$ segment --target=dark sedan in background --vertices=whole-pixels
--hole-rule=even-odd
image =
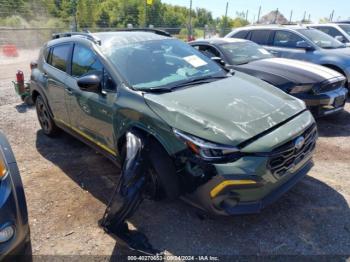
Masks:
[[[15,158],[8,142],[4,135],[0,131],[0,261],[31,261],[31,249],[30,234],[28,222],[28,216],[25,196],[21,179]]]
[[[329,68],[306,62],[280,58],[275,57],[262,47],[252,42],[247,40],[227,38],[218,38],[191,42],[190,44],[197,49],[226,68],[232,69],[246,73],[261,79],[304,101],[309,109],[314,115],[319,117],[340,111],[343,109],[347,96],[346,79],[343,75]]]

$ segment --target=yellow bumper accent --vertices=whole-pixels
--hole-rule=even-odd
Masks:
[[[211,199],[217,196],[225,187],[229,186],[246,185],[250,185],[257,184],[256,181],[252,180],[225,180],[213,188],[210,192]]]
[[[115,156],[116,156],[116,151],[115,151],[103,144],[97,141],[91,137],[80,130],[70,125],[62,120],[58,119],[55,119],[55,120],[60,122],[74,131],[82,136],[86,139],[92,142],[100,147],[111,154]]]
[[[0,180],[5,176],[7,172],[7,168],[6,167],[5,162],[2,156],[2,152],[0,150]]]

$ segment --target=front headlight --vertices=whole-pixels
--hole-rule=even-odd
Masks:
[[[299,85],[292,87],[289,91],[290,94],[305,93],[306,93],[312,90],[313,86],[314,85],[308,84],[306,85]]]
[[[1,180],[6,176],[7,172],[7,169],[2,153],[0,148],[0,180]]]
[[[237,147],[222,145],[210,142],[184,132],[177,129],[173,129],[176,136],[183,141],[192,152],[201,158],[208,161],[219,161],[221,160],[234,161],[242,157],[242,154]]]

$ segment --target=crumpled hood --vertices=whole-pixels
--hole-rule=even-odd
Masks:
[[[278,83],[272,82],[277,85],[282,84],[285,80],[292,82],[295,84],[313,84],[320,83],[326,80],[334,78],[341,77],[341,74],[331,69],[318,65],[306,62],[288,59],[280,58],[269,58],[250,62],[251,63],[246,64],[237,66],[237,70],[241,70],[244,72],[257,72],[254,74],[258,74],[261,79],[265,80],[264,76],[268,78],[271,76],[271,80],[273,80],[275,76]]]
[[[221,80],[205,84],[190,87],[168,93],[159,94],[145,93],[144,97],[147,103],[153,111],[157,114],[170,126],[210,141],[222,144],[231,145],[235,146],[244,141],[278,124],[305,109],[304,102],[286,94],[282,91],[258,79],[242,73],[237,72],[234,76]]]

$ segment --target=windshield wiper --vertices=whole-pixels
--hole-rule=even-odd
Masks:
[[[210,76],[197,78],[186,82],[175,85],[170,88],[172,90],[178,88],[194,85],[199,84],[207,83],[220,79],[224,79],[228,77],[230,77],[226,75],[224,76]]]
[[[340,45],[342,46],[325,46],[321,48],[328,49],[334,49],[343,48],[347,47],[344,45]]]
[[[170,92],[172,91],[171,88],[160,87],[156,87],[148,88],[144,87],[146,88],[134,88],[135,90],[144,92],[161,93]]]
[[[218,79],[223,79],[228,77],[230,76],[227,75],[223,76],[210,76],[198,78],[182,83],[169,87],[144,87],[140,88],[134,87],[135,90],[145,92],[159,93],[172,92],[173,89],[184,87],[197,84],[208,83]]]

